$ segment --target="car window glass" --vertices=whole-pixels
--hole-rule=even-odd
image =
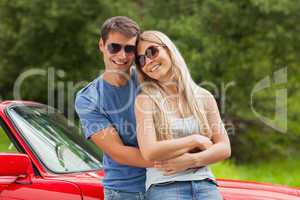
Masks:
[[[78,128],[69,126],[68,120],[60,113],[50,108],[43,106],[15,106],[8,109],[8,113],[11,119],[28,145],[43,164],[51,171],[57,173],[66,173],[98,170],[102,167],[100,155],[87,145],[85,139],[77,132]]]

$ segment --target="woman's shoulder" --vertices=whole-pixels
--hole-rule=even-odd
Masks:
[[[210,109],[215,108],[216,102],[215,98],[211,92],[206,89],[199,86],[197,86],[197,89],[195,91],[195,97],[197,101],[198,102],[200,103],[201,102],[204,107],[205,110],[212,110]]]
[[[154,103],[150,96],[144,93],[139,93],[141,94],[138,94],[135,100],[135,107],[138,107],[144,109],[148,109],[146,110],[150,109],[152,110],[154,106]]]
[[[141,101],[150,101],[148,102],[152,101],[150,97],[150,96],[145,93],[142,92],[140,93],[136,96],[136,101],[140,102]]]
[[[198,98],[206,98],[210,99],[214,96],[211,94],[211,92],[204,88],[200,86],[196,86],[194,89],[194,91],[197,99]]]

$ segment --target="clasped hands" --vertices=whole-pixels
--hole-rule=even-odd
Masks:
[[[199,134],[194,134],[186,137],[192,137],[193,144],[191,145],[191,149],[187,152],[177,157],[168,160],[160,161],[155,161],[154,164],[154,168],[156,168],[164,172],[164,175],[171,175],[187,170],[187,169],[200,167],[202,166],[197,166],[197,158],[195,153],[197,153],[206,150],[212,146],[213,144],[210,138],[207,137]]]

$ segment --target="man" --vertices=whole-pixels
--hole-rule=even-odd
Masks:
[[[103,152],[103,164],[105,175],[103,182],[105,190],[105,199],[144,199],[145,183],[145,168],[152,166],[152,163],[143,159],[137,145],[135,129],[134,101],[137,94],[137,79],[135,71],[131,69],[135,56],[135,51],[137,38],[140,32],[140,29],[136,22],[126,17],[120,16],[110,18],[103,23],[101,30],[101,37],[99,43],[99,48],[103,55],[105,70],[101,77],[97,78],[80,91],[78,93],[76,97],[75,106],[81,122],[86,138],[91,139]]]
[[[136,125],[134,107],[135,98],[138,92],[137,76],[135,70],[131,69],[135,56],[136,42],[140,32],[140,29],[136,22],[126,17],[120,16],[107,19],[102,26],[101,31],[101,37],[99,43],[99,48],[103,55],[105,70],[103,74],[77,93],[75,103],[75,107],[80,119],[83,130],[87,139],[91,139],[103,152],[103,164],[105,175],[103,182],[104,186],[104,195],[106,200],[118,200],[145,199],[145,168],[152,167],[154,163],[144,160],[138,148],[136,134]],[[210,151],[205,151],[193,155],[187,153],[167,161],[159,162],[155,162],[155,167],[165,171],[168,174],[173,174],[190,168],[202,166],[218,161],[221,157],[212,156]]]

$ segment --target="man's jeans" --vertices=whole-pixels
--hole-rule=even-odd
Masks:
[[[141,192],[136,192],[138,193],[132,192],[126,192],[114,190],[104,188],[104,200],[145,200],[145,193]]]

